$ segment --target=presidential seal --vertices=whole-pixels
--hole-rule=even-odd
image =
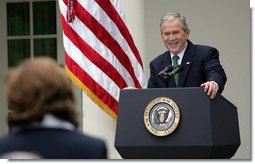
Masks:
[[[178,107],[176,103],[171,99],[167,97],[159,97],[155,99],[154,99],[149,103],[145,109],[144,114],[144,123],[146,127],[149,132],[156,136],[165,136],[171,134],[177,127],[179,123],[180,117],[180,112]]]

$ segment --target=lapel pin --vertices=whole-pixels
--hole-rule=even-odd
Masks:
[[[186,62],[187,65],[191,63],[190,62]]]

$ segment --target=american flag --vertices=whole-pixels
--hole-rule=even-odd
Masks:
[[[115,119],[117,118],[119,97],[120,90],[126,87],[145,88],[146,84],[143,67],[142,60],[126,25],[124,15],[120,5],[119,0],[59,0],[60,15],[63,29],[63,40],[65,53],[66,71],[71,80],[85,92],[98,106]]]

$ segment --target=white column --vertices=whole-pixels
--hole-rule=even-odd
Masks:
[[[83,97],[82,101],[83,117],[83,129],[85,133],[102,139],[106,141],[108,152],[108,159],[121,159],[121,157],[118,153],[114,146],[115,135],[116,123],[114,119],[98,107],[93,101],[88,98],[86,94],[83,93],[82,97]],[[140,53],[142,60],[144,61],[144,38],[144,7],[143,0],[120,0],[121,5],[124,11],[128,28]]]
[[[126,20],[126,24],[134,40],[136,47],[137,47],[143,62],[143,65],[145,65],[145,39],[144,16],[144,0],[120,0],[121,5],[125,14]]]

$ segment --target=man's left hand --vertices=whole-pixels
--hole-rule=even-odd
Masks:
[[[207,94],[211,99],[215,98],[216,95],[219,89],[219,88],[218,84],[214,81],[210,81],[206,82],[202,84],[201,83],[201,87],[203,87],[205,92],[207,92]]]

